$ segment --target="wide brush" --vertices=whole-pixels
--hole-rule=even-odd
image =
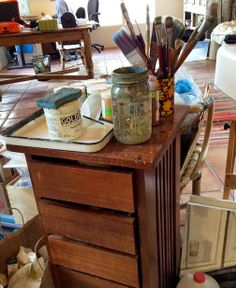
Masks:
[[[185,33],[186,28],[185,27],[183,23],[179,20],[175,18],[174,20],[173,18],[173,28],[172,45],[173,49],[175,46],[175,40],[178,39],[182,39]]]
[[[123,1],[120,5],[121,5],[121,8],[123,16],[129,29],[131,36],[131,37],[135,42],[137,45],[138,49],[139,49],[142,56],[146,63],[146,66],[149,71],[154,75],[154,70],[150,62],[150,60],[147,56],[145,52],[145,50],[142,45],[140,41],[137,37],[134,30],[133,26],[130,20],[128,12],[124,3]]]
[[[121,29],[112,35],[112,39],[120,49],[132,65],[138,65],[144,67],[146,67],[146,63],[141,54],[141,53],[136,44],[130,36],[124,29]]]

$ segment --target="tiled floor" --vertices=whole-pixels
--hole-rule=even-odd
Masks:
[[[35,80],[33,81],[23,82],[15,84],[0,86],[0,89],[2,93],[2,101],[0,104],[0,129],[2,130],[10,126],[26,116],[38,109],[35,103],[37,99],[49,92],[51,92],[54,87],[66,84],[64,81],[59,82],[53,81],[48,81],[40,82]],[[219,144],[211,143],[206,162],[204,166],[203,171],[201,190],[203,195],[221,198],[223,186],[226,157],[227,141],[225,140]],[[114,69],[128,64],[121,52],[115,49],[109,49],[100,54],[95,52],[93,57],[96,77],[103,74],[110,74]],[[207,61],[201,61],[193,66],[190,61],[184,65],[184,70],[188,71],[199,86],[202,89],[205,83],[212,82],[214,74],[214,63]],[[30,69],[12,70],[3,69],[2,73],[19,74],[33,73],[33,70],[29,68]],[[188,185],[183,193],[183,199],[188,200],[191,192],[191,185]],[[52,63],[52,70],[54,71],[59,69],[59,62]]]

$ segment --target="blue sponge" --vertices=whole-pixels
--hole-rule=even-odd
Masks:
[[[185,79],[181,79],[177,81],[176,80],[175,87],[175,92],[179,93],[178,94],[188,93],[193,89],[192,84],[189,80]]]
[[[80,89],[76,88],[62,88],[55,93],[51,93],[47,95],[46,95],[37,101],[37,105],[40,107],[51,109],[56,109],[63,105],[64,104],[72,101],[77,99],[81,97],[82,93],[82,92]]]

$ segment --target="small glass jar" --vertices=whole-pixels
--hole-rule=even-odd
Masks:
[[[150,139],[152,130],[151,101],[149,94],[148,81],[148,74],[146,69],[142,67],[134,66],[132,67],[125,67],[114,70],[112,74],[112,83],[113,83],[111,92],[112,100],[113,119],[114,129],[114,135],[118,141],[124,144],[138,144],[143,143]]]

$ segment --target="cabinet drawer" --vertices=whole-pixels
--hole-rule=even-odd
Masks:
[[[49,234],[65,235],[66,237],[108,248],[135,255],[134,219],[135,218],[100,210],[91,209],[79,207],[77,205],[73,207],[41,201],[38,205],[43,222],[45,232]]]
[[[85,274],[66,269],[62,267],[58,266],[57,269],[59,278],[61,285],[62,288],[127,288],[128,286],[121,285],[113,282]]]
[[[95,276],[100,277],[107,280],[117,282],[121,284],[130,286],[135,287],[139,287],[138,274],[138,261],[136,256],[129,256],[112,252],[111,251],[99,249],[94,247],[81,244],[81,243],[64,240],[54,236],[49,236],[48,239],[49,248],[50,250],[53,263],[64,267],[91,275]]]
[[[41,197],[78,203],[100,207],[113,209],[123,211],[134,212],[132,174],[133,173],[94,168],[89,168],[73,165],[66,165],[53,163],[51,164],[46,164],[39,162],[31,162],[29,166],[35,192],[37,197]]]

